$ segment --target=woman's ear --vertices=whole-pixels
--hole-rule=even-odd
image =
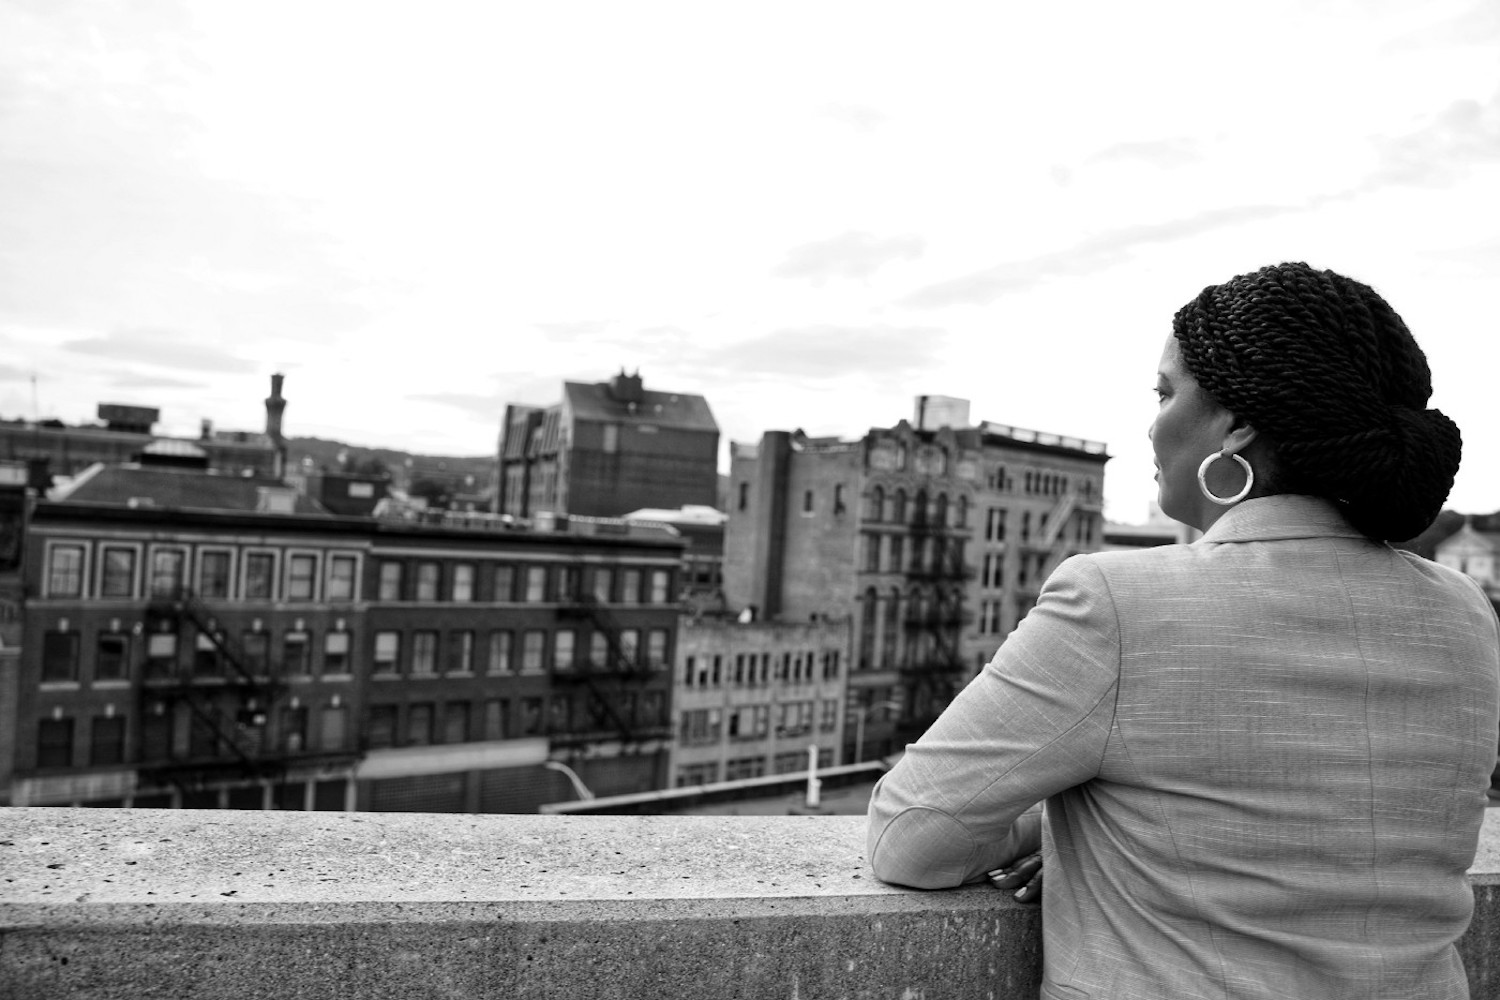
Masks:
[[[1257,433],[1254,427],[1240,418],[1235,416],[1230,429],[1225,435],[1222,450],[1226,456],[1239,453],[1253,443],[1256,439]]]

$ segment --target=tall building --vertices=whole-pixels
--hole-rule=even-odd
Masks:
[[[716,505],[719,429],[703,396],[646,389],[639,374],[626,375],[623,371],[606,383],[564,383],[563,402],[547,407],[507,405],[500,440],[498,512],[521,518],[549,512],[618,517],[641,508],[673,508],[688,505]]]
[[[967,402],[944,397],[919,397],[914,418],[850,441],[772,430],[756,445],[732,444],[729,515],[725,544],[726,593],[730,606],[776,621],[806,621],[823,615],[852,621],[847,738],[862,735],[864,746],[845,745],[845,762],[887,754],[919,735],[986,661],[1035,602],[1047,574],[1068,554],[1098,549],[1102,539],[1104,444],[996,424],[969,425]]]
[[[0,490],[0,541],[21,522],[25,541],[14,569],[0,557],[0,802],[16,805],[65,804],[251,808],[525,812],[572,795],[559,767],[569,766],[600,793],[647,791],[667,783],[671,680],[679,614],[674,598],[683,540],[667,528],[600,519],[560,518],[538,531],[492,515],[432,511],[417,519],[335,516],[279,481],[217,474],[167,454],[159,464],[101,467],[77,479],[65,498],[32,502],[29,517]]]

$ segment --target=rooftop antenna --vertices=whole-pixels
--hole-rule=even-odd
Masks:
[[[30,380],[32,393],[33,413],[33,423],[39,422],[39,411],[37,387],[37,375],[35,371],[31,372]]]

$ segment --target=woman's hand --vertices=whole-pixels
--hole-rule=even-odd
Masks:
[[[1017,859],[1006,866],[989,872],[988,877],[992,885],[1001,890],[1015,890],[1014,897],[1017,901],[1028,904],[1039,903],[1042,897],[1043,879],[1043,860],[1040,852]]]

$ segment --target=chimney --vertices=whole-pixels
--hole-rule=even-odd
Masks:
[[[200,440],[208,441],[212,436],[212,421],[206,418],[202,418],[200,424]]]
[[[638,371],[628,376],[622,368],[619,374],[613,378],[609,384],[609,395],[618,402],[640,404],[644,399],[643,383]]]
[[[266,434],[270,439],[275,450],[275,463],[272,474],[278,479],[286,474],[287,460],[287,446],[282,430],[282,420],[286,402],[282,396],[283,374],[277,373],[271,376],[271,395],[265,399],[266,413]]]
[[[278,373],[271,376],[271,395],[265,399],[266,415],[266,435],[279,444],[283,439],[282,428],[283,413],[287,402],[282,396],[282,387],[284,379],[284,375]]]

